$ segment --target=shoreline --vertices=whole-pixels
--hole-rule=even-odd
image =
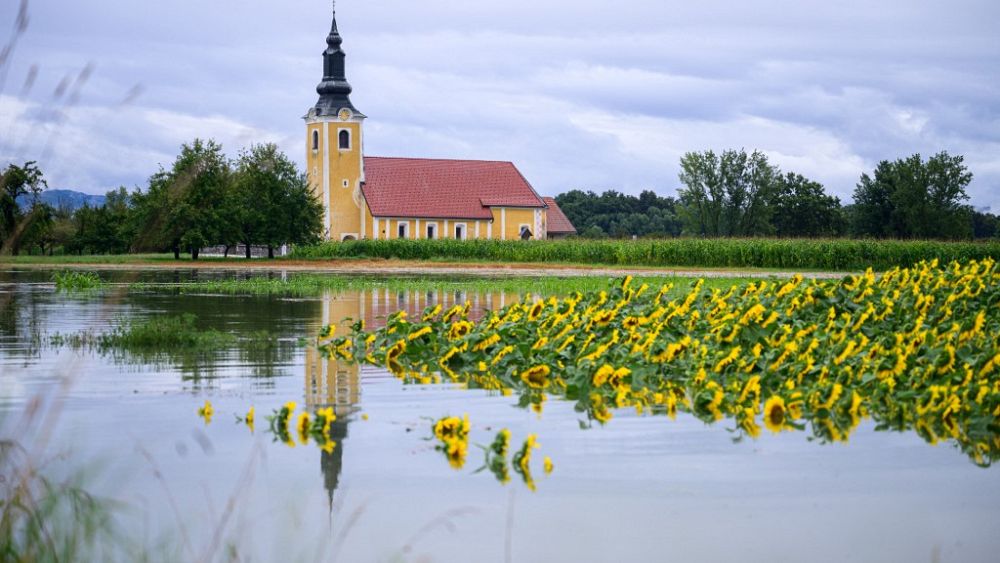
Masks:
[[[797,274],[807,278],[822,279],[839,279],[852,273],[846,272],[802,271],[739,268],[627,267],[592,266],[568,264],[508,263],[491,264],[482,262],[435,262],[416,260],[325,260],[253,259],[249,261],[242,259],[192,261],[188,260],[152,260],[138,258],[134,261],[104,262],[82,260],[70,262],[24,262],[0,260],[0,268],[30,270],[81,270],[108,271],[197,269],[231,271],[278,271],[340,275],[405,276],[433,275],[438,276],[509,277],[621,277],[627,275],[650,277],[727,278],[758,278],[762,277],[789,278]]]

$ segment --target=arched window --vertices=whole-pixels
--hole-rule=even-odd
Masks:
[[[312,133],[312,150],[317,151],[319,150],[319,131],[315,129]]]
[[[339,148],[342,150],[347,150],[351,148],[350,143],[350,132],[347,130],[341,130],[339,133]]]

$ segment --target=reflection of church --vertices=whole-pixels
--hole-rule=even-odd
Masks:
[[[507,303],[515,301],[517,297],[499,293],[469,293],[462,290],[412,291],[392,291],[383,287],[369,290],[326,295],[321,305],[320,326],[335,325],[337,335],[347,334],[353,322],[363,318],[367,330],[384,327],[386,317],[400,310],[405,310],[410,318],[419,318],[426,308],[441,305],[444,310],[457,304],[471,303],[469,318],[477,321],[488,311],[504,307]],[[348,435],[348,427],[351,417],[360,410],[362,371],[378,371],[374,368],[361,369],[360,365],[322,356],[314,345],[306,348],[304,392],[306,406],[312,413],[318,408],[332,407],[338,419],[331,427],[331,438],[338,443],[333,452],[321,452],[321,468],[330,502],[339,483],[344,451],[344,440]]]

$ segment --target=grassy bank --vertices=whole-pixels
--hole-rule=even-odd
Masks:
[[[301,274],[282,279],[261,276],[244,279],[211,280],[177,283],[135,283],[127,285],[130,291],[170,291],[189,294],[196,293],[239,295],[275,295],[304,297],[321,295],[326,292],[380,290],[397,291],[460,291],[470,293],[494,293],[548,295],[565,295],[575,291],[592,291],[604,288],[609,284],[609,278],[604,276],[550,277],[515,277],[498,279],[421,277],[373,278],[366,277]],[[657,287],[667,284],[673,284],[677,291],[683,291],[696,281],[692,277],[666,277],[638,277],[637,281]],[[709,278],[704,282],[710,287],[727,287],[747,281],[751,278]]]
[[[848,271],[863,270],[869,267],[879,270],[912,265],[922,260],[961,261],[1000,256],[1000,242],[976,243],[967,242],[771,239],[684,239],[625,241],[575,240],[556,241],[485,241],[423,240],[357,241],[342,243],[328,243],[296,249],[291,258],[309,259],[379,258],[413,260],[469,260],[493,262],[566,263],[604,265],[661,267],[668,266],[722,268],[767,268]]]

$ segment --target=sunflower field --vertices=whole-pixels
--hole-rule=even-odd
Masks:
[[[741,437],[757,438],[765,428],[773,433],[806,429],[823,442],[845,441],[862,420],[871,419],[878,430],[915,430],[926,442],[953,442],[976,464],[987,467],[1000,456],[1000,271],[994,259],[942,265],[933,260],[875,275],[872,271],[838,280],[807,280],[800,276],[780,281],[760,281],[711,290],[698,281],[674,299],[671,287],[636,286],[630,276],[605,290],[573,294],[562,299],[529,297],[472,323],[467,317],[471,305],[428,309],[418,320],[401,312],[390,315],[384,328],[369,333],[357,322],[348,336],[335,337],[325,328],[319,344],[326,355],[381,366],[409,382],[456,381],[474,388],[518,393],[520,404],[540,410],[549,394],[572,401],[589,425],[609,423],[617,409],[631,408],[641,413],[674,417],[681,410],[707,422],[730,419]]]

